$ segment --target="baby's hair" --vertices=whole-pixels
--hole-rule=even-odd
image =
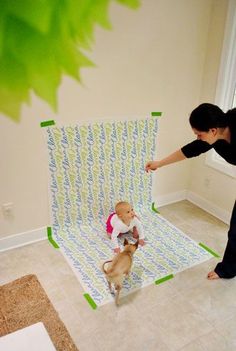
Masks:
[[[227,113],[225,113],[217,106],[213,104],[207,103],[203,103],[193,110],[191,114],[189,120],[191,127],[197,129],[195,130],[207,132],[212,128],[226,128],[228,125],[228,121],[229,121]]]
[[[125,201],[121,201],[117,203],[115,207],[115,211],[117,215],[119,215],[121,211],[122,211],[124,207],[128,205],[129,206],[131,205],[127,202]]]

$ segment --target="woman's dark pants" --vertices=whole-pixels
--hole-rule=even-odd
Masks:
[[[225,278],[227,279],[232,278],[236,276],[236,200],[234,206],[232,213],[228,235],[228,240],[222,262],[218,263],[215,269],[215,271],[219,276],[221,278]]]

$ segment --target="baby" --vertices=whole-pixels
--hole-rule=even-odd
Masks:
[[[107,229],[107,234],[110,236],[113,243],[115,253],[120,253],[120,249],[118,243],[117,237],[121,234],[126,233],[131,230],[134,238],[139,239],[139,245],[143,246],[145,244],[144,239],[143,227],[140,221],[137,216],[136,216],[132,207],[128,202],[118,202],[115,207],[115,213],[112,213],[108,218],[106,223]]]

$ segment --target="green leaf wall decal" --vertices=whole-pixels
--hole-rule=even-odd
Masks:
[[[99,25],[106,29],[111,29],[111,24],[108,17],[108,11],[111,0],[4,0],[0,0],[0,111],[15,121],[19,121],[22,103],[30,103],[30,91],[49,103],[53,109],[57,110],[57,91],[64,74],[68,75],[80,82],[80,67],[95,65],[82,53],[82,49],[91,49],[94,38],[94,31],[95,25]],[[115,0],[134,9],[139,6],[139,0]]]

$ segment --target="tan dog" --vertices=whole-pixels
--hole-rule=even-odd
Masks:
[[[129,244],[126,238],[124,241],[124,250],[120,253],[118,254],[111,260],[104,262],[102,269],[106,276],[108,283],[110,291],[112,292],[112,286],[111,284],[113,283],[115,287],[115,290],[117,290],[115,301],[117,306],[119,299],[119,295],[123,285],[124,275],[128,276],[130,272],[133,260],[133,255],[136,250],[138,246],[138,241],[134,244]],[[107,264],[110,263],[106,271],[104,267]]]

